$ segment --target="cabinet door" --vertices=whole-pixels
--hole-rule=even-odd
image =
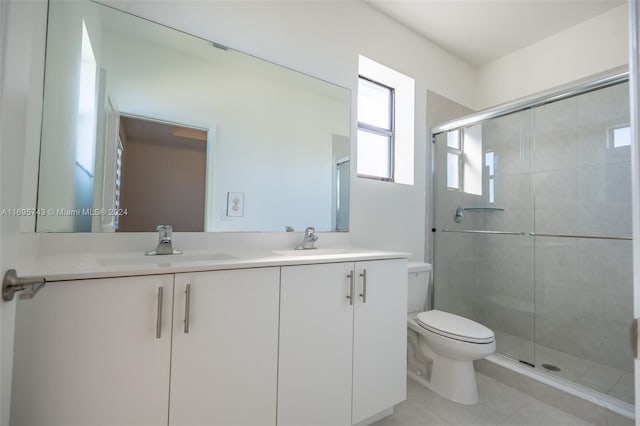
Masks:
[[[353,263],[338,263],[282,267],[281,292],[279,370],[278,395],[278,426],[326,425],[337,426],[351,425],[353,307],[347,297],[350,288],[348,275],[353,269]]]
[[[354,320],[353,404],[353,424],[358,423],[406,399],[406,353],[407,311],[407,261],[403,259],[360,262],[356,263],[358,297],[356,305]],[[364,278],[366,270],[366,302],[364,298]]]
[[[278,319],[279,285],[279,268],[248,269],[182,274],[176,274],[171,381],[170,424],[179,426],[196,425],[275,425],[276,418]],[[187,299],[186,285],[190,285],[190,299],[187,331],[185,322]]]
[[[19,300],[17,308],[11,424],[20,425],[68,426],[119,425],[159,425],[167,423],[171,332],[171,302],[173,287],[173,275],[166,275],[48,283],[32,300]],[[158,315],[158,288],[163,288],[163,316],[160,329],[160,338],[156,338]]]

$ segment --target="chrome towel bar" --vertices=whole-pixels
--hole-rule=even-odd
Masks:
[[[563,234],[541,233],[529,232],[528,236],[539,237],[568,238],[589,239],[614,240],[626,241],[630,241],[633,239],[629,237],[613,236],[590,235],[580,234]],[[442,229],[442,232],[457,233],[486,234],[484,235],[527,235],[527,233],[523,232],[502,231],[480,230],[462,230]]]
[[[574,234],[558,234],[542,233],[538,233],[530,232],[529,235],[536,237],[544,237],[567,238],[592,239],[615,240],[621,240],[630,241],[633,239],[629,237],[609,236],[590,235]]]
[[[442,232],[459,233],[483,234],[498,235],[525,235],[525,232],[498,231],[475,230],[458,230],[442,229]]]
[[[16,292],[25,290],[29,287],[28,292],[19,295],[20,299],[32,299],[35,295],[46,283],[45,278],[41,277],[18,277],[15,269],[10,269],[5,273],[2,285],[2,296],[4,301],[12,301]]]

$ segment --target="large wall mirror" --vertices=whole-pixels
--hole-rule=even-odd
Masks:
[[[348,231],[349,208],[350,94],[349,90],[91,1],[50,0],[48,20],[36,230],[42,232],[153,232],[159,223],[172,224],[175,231],[240,232],[301,231],[311,224],[319,231]]]

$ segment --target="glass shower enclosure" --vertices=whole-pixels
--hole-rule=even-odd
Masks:
[[[633,355],[629,342],[629,330],[633,315],[631,216],[631,168],[628,83],[624,77],[618,76],[587,89],[548,96],[500,114],[479,114],[436,127],[434,132],[434,308],[472,318],[494,330],[499,354],[633,405]]]

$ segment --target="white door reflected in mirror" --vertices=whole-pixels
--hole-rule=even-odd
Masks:
[[[91,1],[51,1],[49,8],[37,210],[54,213],[36,218],[36,232],[153,232],[157,223],[173,223],[177,231],[244,232],[282,232],[285,224],[301,231],[310,222],[321,232],[349,230],[344,215],[348,210],[348,198],[337,196],[348,193],[348,176],[340,177],[341,191],[338,195],[336,169],[337,161],[350,155],[350,94],[349,90]],[[182,142],[190,147],[161,158],[140,152],[134,166],[130,164],[143,143],[127,141],[121,133],[128,132],[124,118],[116,125],[119,114],[208,131],[206,144],[182,135]],[[195,145],[206,149],[200,158],[189,163],[188,171],[176,166]],[[245,198],[227,215],[228,194],[243,193]],[[173,184],[187,175],[198,175],[198,183]],[[181,210],[180,218],[164,216]],[[79,90],[83,81],[89,93]],[[337,218],[339,202],[342,216]]]

